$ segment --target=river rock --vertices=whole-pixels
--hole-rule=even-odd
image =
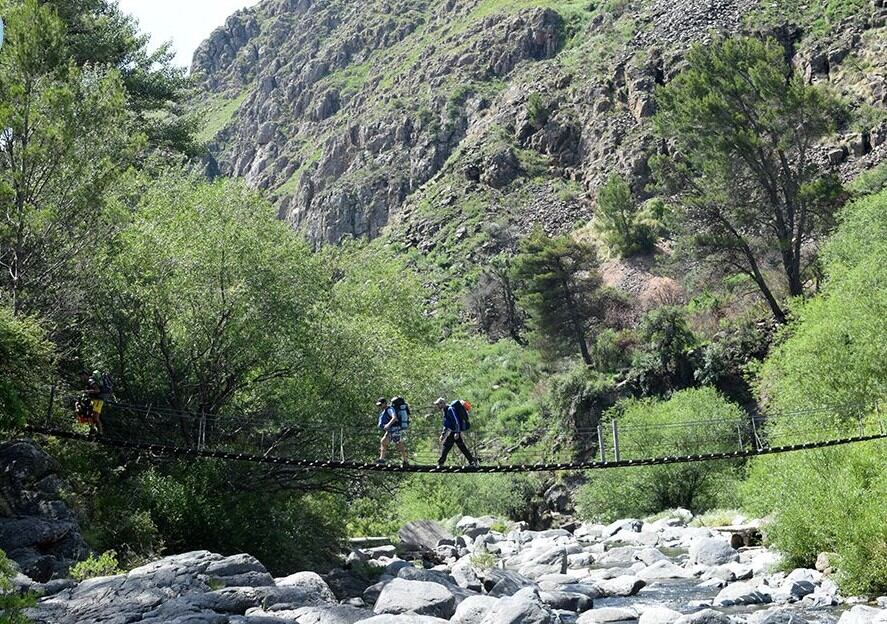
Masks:
[[[533,588],[525,588],[513,596],[500,599],[486,614],[480,624],[551,624],[553,617],[553,613],[538,600],[538,596]]]
[[[358,621],[365,620],[372,617],[373,613],[366,609],[358,608],[347,605],[326,605],[322,606],[313,606],[301,607],[294,610],[286,610],[273,607],[269,610],[253,610],[247,611],[246,616],[270,616],[277,617],[290,618],[299,624],[353,624]]]
[[[593,604],[593,599],[581,593],[566,591],[539,591],[539,597],[542,602],[555,610],[561,610],[570,611],[578,614],[586,611],[592,608]]]
[[[450,620],[451,624],[480,624],[488,612],[499,600],[490,596],[477,595],[468,597],[458,605],[454,614]]]
[[[668,579],[689,578],[693,575],[687,570],[677,565],[668,560],[662,560],[654,563],[636,573],[637,577],[645,581],[650,581],[660,579]]]
[[[690,562],[694,564],[699,564],[713,566],[724,564],[735,561],[739,561],[740,557],[738,551],[733,548],[727,541],[719,538],[703,538],[694,541],[689,551]]]
[[[636,622],[638,619],[638,613],[633,609],[627,608],[603,607],[588,611],[580,615],[578,619],[578,624],[613,624],[619,622]]]
[[[844,612],[839,619],[838,624],[882,624],[887,623],[887,610],[872,607],[864,605],[855,605],[848,610]]]
[[[651,547],[642,549],[636,552],[634,556],[638,560],[649,566],[661,561],[667,561],[668,559],[660,550]]]
[[[597,583],[597,584],[606,596],[614,596],[625,597],[634,595],[647,584],[645,581],[635,576],[623,575],[614,579],[604,580]]]
[[[627,531],[640,532],[643,527],[643,521],[636,519],[624,519],[622,520],[618,520],[604,527],[601,532],[601,535],[604,539],[610,537],[623,530]]]
[[[336,598],[329,586],[317,573],[309,571],[303,571],[282,578],[276,579],[276,585],[280,587],[299,587],[311,598],[325,602],[336,603]]]
[[[416,613],[404,613],[402,614],[380,614],[361,621],[364,624],[447,624],[447,620],[432,616],[415,614]]]
[[[676,622],[682,617],[681,613],[665,607],[653,607],[644,610],[640,616],[638,624],[672,624]]]
[[[455,597],[447,588],[438,583],[395,578],[384,586],[375,603],[373,611],[378,614],[393,614],[412,613],[420,615],[427,615],[449,619],[455,611]]]
[[[406,524],[398,532],[398,537],[402,546],[408,548],[434,550],[438,542],[442,539],[454,539],[453,535],[437,522],[426,520],[417,520]]]
[[[495,597],[509,596],[514,594],[522,588],[536,585],[530,580],[515,572],[507,570],[492,569],[484,572],[483,585],[488,594]]]
[[[694,613],[683,615],[677,620],[676,624],[731,624],[731,619],[725,614],[710,608],[705,608]]]
[[[465,535],[474,538],[480,535],[489,533],[497,522],[496,518],[492,516],[484,516],[477,518],[469,516],[465,516],[456,524],[456,528]]]
[[[713,601],[713,605],[723,607],[738,605],[763,604],[772,602],[771,595],[760,591],[754,586],[749,583],[738,582],[729,585],[719,592]]]
[[[458,586],[469,590],[478,592],[482,590],[483,586],[479,576],[472,564],[470,557],[463,557],[456,562],[452,567],[450,574],[453,579]]]

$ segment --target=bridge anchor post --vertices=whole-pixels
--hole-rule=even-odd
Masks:
[[[615,418],[612,422],[612,430],[615,462],[620,462],[620,456],[619,439],[618,426]]]

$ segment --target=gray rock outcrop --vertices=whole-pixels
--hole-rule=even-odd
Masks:
[[[86,557],[90,551],[81,534],[78,522],[73,512],[61,498],[62,481],[57,463],[32,442],[21,440],[0,443],[0,547],[20,568],[25,575],[37,581],[43,582],[64,576],[70,565]]]

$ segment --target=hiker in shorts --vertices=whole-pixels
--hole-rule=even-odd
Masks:
[[[101,434],[103,430],[101,415],[104,403],[103,393],[101,383],[101,374],[97,371],[91,375],[84,369],[80,374],[80,378],[83,385],[83,394],[75,403],[75,413],[78,423],[89,424],[90,434]]]
[[[401,454],[403,466],[408,464],[408,453],[402,439],[402,429],[400,419],[393,407],[389,405],[388,400],[381,396],[376,402],[376,406],[380,409],[378,421],[378,427],[385,432],[380,441],[380,455],[376,462],[381,464],[386,463],[385,456],[389,445],[393,444],[397,447]]]

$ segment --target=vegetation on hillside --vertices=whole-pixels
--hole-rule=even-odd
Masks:
[[[402,394],[415,406],[415,424],[438,427],[439,415],[425,409],[438,396],[470,399],[483,462],[556,456],[587,461],[600,453],[595,429],[617,423],[624,453],[642,456],[734,449],[750,412],[766,416],[765,436],[791,438],[785,414],[806,408],[812,425],[850,431],[872,426],[885,392],[885,177],[883,164],[844,190],[809,154],[842,118],[836,99],[794,73],[777,42],[743,37],[720,39],[688,52],[685,69],[659,90],[654,124],[669,150],[655,161],[658,198],[614,175],[598,190],[598,213],[590,228],[558,236],[489,219],[488,205],[539,189],[552,160],[493,128],[489,149],[519,170],[523,180],[500,191],[466,192],[447,177],[417,209],[435,218],[436,235],[447,244],[421,251],[386,238],[316,250],[277,216],[262,194],[236,179],[208,181],[194,174],[197,138],[181,107],[182,75],[170,68],[168,50],[147,54],[145,37],[108,0],[3,3],[9,30],[0,65],[0,265],[0,427],[9,432],[43,408],[49,386],[57,385],[62,413],[84,367],[110,371],[118,400],[181,416],[206,414],[222,427],[263,435],[307,422],[361,430],[348,453],[370,459],[377,449],[374,398]],[[225,553],[249,551],[277,573],[327,565],[348,533],[392,533],[408,519],[494,514],[542,525],[549,522],[543,494],[557,475],[361,477],[209,461],[146,461],[125,452],[48,440],[47,447],[61,461],[90,545],[107,555],[74,570],[82,576],[128,566],[160,553],[204,548]],[[586,475],[576,500],[580,514],[596,520],[645,515],[681,505],[695,512],[738,504],[774,518],[768,534],[793,564],[810,565],[820,551],[835,551],[840,581],[850,592],[883,592],[887,563],[883,517],[887,456],[875,445],[733,462],[655,467]],[[607,289],[597,243],[627,272],[645,261],[666,289]],[[596,8],[560,3],[566,64],[580,24],[624,3],[600,3]],[[554,115],[554,100],[536,91],[526,101],[527,122],[538,130]],[[374,68],[364,65],[325,78],[348,94],[362,88]],[[224,127],[245,95],[209,103],[209,130]],[[297,439],[288,450],[309,455],[327,451],[328,437]],[[490,0],[452,27],[460,30],[509,3]],[[446,100],[454,107],[466,107],[470,86],[460,85]],[[195,433],[183,424],[163,434],[189,445]],[[561,181],[552,191],[575,200],[576,182]],[[407,73],[417,49],[395,45]],[[436,452],[432,437],[415,441],[413,451]],[[783,326],[769,355],[773,317]],[[133,426],[109,413],[106,428]],[[673,425],[699,419],[709,426],[687,429]],[[477,229],[460,229],[457,213]],[[519,6],[556,5],[528,0]]]

